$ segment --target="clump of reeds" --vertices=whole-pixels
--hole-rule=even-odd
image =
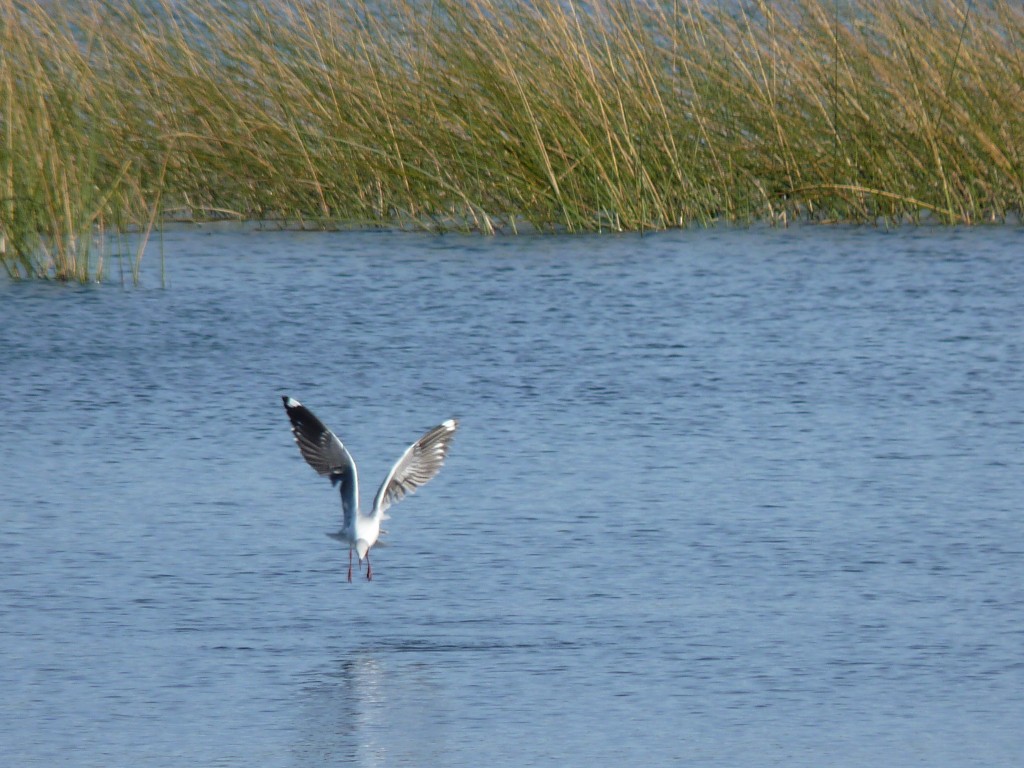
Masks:
[[[133,274],[151,228],[168,216],[270,219],[318,226],[344,224],[477,229],[486,232],[521,225],[562,230],[665,228],[722,221],[789,220],[904,221],[929,210],[948,223],[998,220],[1024,209],[1024,57],[1024,10],[1006,0],[883,0],[869,4],[821,0],[711,4],[699,0],[562,2],[558,0],[378,0],[275,0],[257,5],[208,0],[81,0],[70,7],[33,0],[0,0],[0,258],[12,276],[101,279],[110,254],[125,248],[124,233],[134,233]]]

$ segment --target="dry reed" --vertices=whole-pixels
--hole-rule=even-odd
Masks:
[[[695,0],[563,2],[556,0],[449,0],[334,3],[327,0],[274,0],[269,3],[80,0],[69,8],[33,0],[0,0],[0,257],[10,275],[100,280],[127,232],[135,239],[130,261],[135,279],[148,233],[166,217],[272,219],[311,226],[362,225],[493,230],[530,226],[561,231],[653,229],[728,221],[811,219],[865,222],[915,220],[927,210],[949,224],[1000,221],[1024,209],[1024,58],[1024,10],[1004,0],[883,0],[868,4],[821,0],[712,4]]]

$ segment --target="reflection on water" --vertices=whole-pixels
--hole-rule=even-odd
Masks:
[[[0,741],[7,764],[22,766],[361,766],[600,765],[971,766],[1016,765],[1023,751],[1024,481],[1024,231],[1008,228],[968,230],[794,229],[673,233],[649,237],[479,239],[379,233],[167,233],[169,290],[0,283],[0,376],[6,400],[0,424]],[[409,442],[444,417],[463,422],[444,473],[391,511],[389,546],[374,552],[375,580],[345,583],[346,551],[323,535],[338,528],[339,498],[296,454],[279,395],[302,399],[335,429],[360,463],[366,496]]]
[[[326,757],[335,762],[370,768],[398,765],[444,765],[446,708],[428,667],[420,663],[402,663],[401,659],[378,656],[371,652],[357,651],[348,657],[337,660],[333,666],[317,673],[304,683],[295,751],[296,765],[321,766]]]

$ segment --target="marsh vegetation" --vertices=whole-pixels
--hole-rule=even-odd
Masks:
[[[883,0],[864,4],[822,0],[733,3],[608,0],[580,4],[555,0],[373,0],[272,0],[266,3],[83,0],[70,4],[0,0],[0,257],[10,275],[85,280],[101,278],[116,257],[123,273],[136,275],[148,235],[167,218],[272,220],[300,226],[387,226],[515,231],[523,226],[563,231],[656,229],[723,222],[805,219],[865,222],[914,220],[925,212],[946,223],[1000,221],[1024,209],[1024,9],[1005,0]]]

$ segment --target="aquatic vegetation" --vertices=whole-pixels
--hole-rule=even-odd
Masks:
[[[561,231],[653,229],[728,221],[812,219],[867,222],[916,220],[924,211],[949,224],[1000,221],[1024,209],[1024,58],[1024,9],[1005,0],[886,0],[863,4],[826,0],[737,3],[607,0],[580,4],[546,0],[391,0],[336,3],[325,0],[274,0],[254,5],[215,0],[81,0],[70,5],[0,0],[0,258],[10,275],[100,280],[117,254],[136,276],[149,232],[167,218],[271,219],[299,226],[390,226],[514,231],[522,225]]]

